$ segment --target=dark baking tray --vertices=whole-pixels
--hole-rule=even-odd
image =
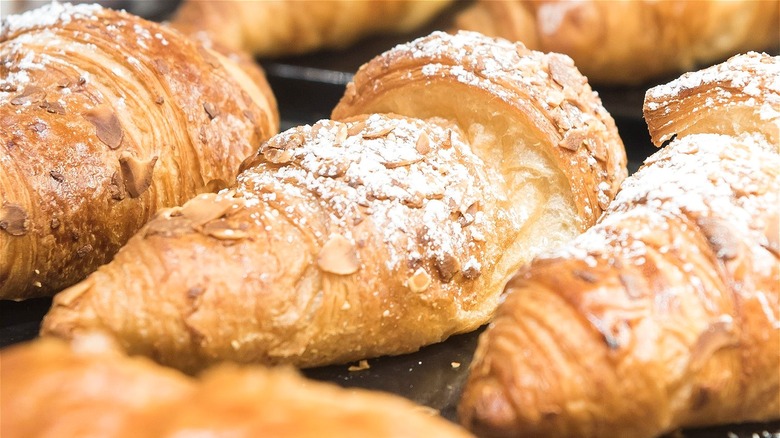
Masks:
[[[426,347],[415,353],[401,356],[369,359],[367,369],[350,372],[350,364],[302,370],[305,375],[314,379],[332,382],[344,387],[357,387],[384,391],[400,395],[438,411],[447,419],[457,421],[456,408],[478,338],[484,328],[471,333],[451,337],[444,342]],[[276,59],[260,59],[278,101],[283,129],[303,124],[311,124],[330,115],[331,110],[343,94],[345,86],[359,66],[378,54],[396,45],[438,29],[447,29],[454,10],[443,15],[426,28],[409,35],[369,38],[346,50],[321,51],[310,55]],[[645,90],[654,84],[647,84],[640,87],[593,88],[599,93],[606,108],[614,117],[628,154],[630,172],[635,171],[644,159],[656,150],[651,144],[641,111]],[[51,304],[51,298],[41,298],[17,302],[0,300],[0,348],[36,337],[41,320]],[[765,423],[754,423],[677,431],[673,437],[706,438],[780,438],[780,421]],[[177,0],[163,0],[162,14],[173,9]],[[119,4],[132,11],[136,4],[126,1]],[[160,19],[161,8],[156,8],[152,17]],[[455,9],[462,8],[466,2],[460,2]]]

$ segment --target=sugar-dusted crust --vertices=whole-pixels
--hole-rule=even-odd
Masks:
[[[769,143],[780,149],[780,57],[754,52],[733,56],[725,62],[705,69],[685,74],[671,82],[647,90],[644,106],[644,113],[653,142],[659,146],[675,136],[682,136],[694,133],[712,132],[733,135],[743,132],[752,132],[765,136]]]
[[[174,31],[131,15],[91,5],[74,5],[54,3],[41,9],[6,17],[0,29],[0,238],[0,298],[15,299],[52,294],[80,280],[109,259],[159,208],[179,205],[200,192],[222,188],[233,181],[241,161],[279,128],[275,102],[260,71],[198,46]]]
[[[776,419],[780,411],[780,234],[780,155],[766,134],[776,127],[776,119],[761,114],[776,114],[775,92],[765,84],[777,81],[777,58],[751,56],[691,75],[648,93],[648,123],[654,136],[659,117],[669,117],[667,110],[683,112],[678,119],[697,118],[696,108],[707,113],[691,127],[676,131],[677,138],[647,160],[639,171],[625,180],[617,196],[595,226],[567,245],[538,257],[509,282],[493,323],[480,339],[458,412],[463,423],[481,436],[586,436],[655,437],[681,428]],[[772,63],[749,74],[732,67],[756,62]],[[709,107],[694,107],[691,101],[709,93],[714,96]],[[713,87],[728,88],[736,104],[721,101],[727,91],[712,92]],[[710,120],[733,121],[724,128]],[[657,111],[653,99],[662,99],[663,107]],[[745,95],[757,101],[747,105]]]
[[[97,328],[112,333],[129,352],[146,354],[166,364],[193,372],[217,361],[287,363],[305,367],[411,352],[454,334],[470,331],[490,320],[508,278],[533,255],[567,241],[593,223],[625,175],[625,154],[613,123],[568,58],[528,52],[521,46],[468,33],[453,37],[438,33],[383,54],[362,68],[331,119],[291,129],[265,142],[257,155],[244,162],[237,184],[217,195],[197,197],[179,209],[167,210],[147,225],[112,261],[86,280],[58,295],[41,331],[66,337]],[[413,61],[408,52],[418,53],[421,59],[466,52],[465,43],[474,45],[474,56],[463,56],[459,66]],[[390,108],[370,103],[392,97],[399,106]],[[393,73],[378,80],[370,74],[384,70]],[[480,80],[493,65],[502,67]],[[458,69],[458,81],[446,71]]]

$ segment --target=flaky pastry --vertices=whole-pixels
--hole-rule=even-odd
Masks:
[[[41,328],[44,333],[66,337],[96,329],[111,333],[128,352],[148,355],[161,362],[192,372],[217,361],[284,363],[307,367],[410,352],[455,334],[473,330],[490,320],[506,281],[519,266],[543,250],[564,243],[593,224],[626,173],[624,151],[613,122],[569,58],[528,51],[523,46],[470,33],[455,35],[437,33],[382,54],[359,71],[330,120],[291,129],[267,141],[256,156],[244,162],[236,185],[217,194],[200,196],[179,208],[164,211],[136,235],[111,262],[79,284],[58,295]]]
[[[218,190],[233,182],[240,162],[279,128],[276,106],[262,72],[250,64],[207,50],[172,30],[128,14],[90,5],[55,4],[4,19],[0,31],[0,236],[0,299],[15,299],[52,294],[80,280],[110,258],[158,209],[180,204],[199,193]]]
[[[733,58],[722,65],[692,74],[648,92],[645,108],[653,139],[677,135],[664,149],[650,157],[636,174],[626,179],[618,195],[596,225],[563,248],[544,254],[522,269],[507,285],[506,296],[491,326],[480,339],[459,410],[462,423],[483,437],[621,436],[654,437],[680,428],[777,419],[780,415],[780,242],[778,227],[780,211],[780,158],[776,144],[768,143],[766,133],[776,129],[780,106],[777,99],[780,58],[750,54]],[[712,88],[731,86],[735,102],[725,99]],[[679,113],[673,116],[658,110],[658,104]],[[753,96],[749,105],[743,96]]]

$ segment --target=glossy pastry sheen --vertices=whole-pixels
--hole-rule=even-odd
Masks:
[[[244,163],[236,185],[216,195],[199,196],[179,209],[167,210],[148,224],[112,261],[83,282],[57,295],[41,331],[65,337],[95,329],[112,333],[127,351],[149,355],[160,362],[191,371],[222,360],[315,366],[412,351],[484,324],[492,315],[509,274],[540,251],[568,241],[593,223],[625,174],[625,153],[611,120],[568,58],[527,51],[525,47],[472,34],[448,35],[439,32],[378,57],[361,70],[331,119],[292,129],[269,140],[255,156]],[[375,74],[388,73],[380,82]]]
[[[7,16],[0,30],[0,245],[0,299],[50,295],[84,278],[111,257],[159,208],[178,205],[197,194],[223,188],[234,180],[240,162],[279,128],[275,102],[262,73],[257,68],[207,50],[164,27],[130,15],[90,5],[53,4],[21,15]]]
[[[359,0],[227,0],[223,1],[203,0],[184,0],[172,21],[172,25],[183,32],[197,38],[207,37],[234,49],[241,49],[258,56],[270,56],[291,55],[322,49],[343,48],[369,35],[410,32],[425,24],[453,1],[451,0]]]
[[[623,183],[621,191],[596,225],[564,248],[540,256],[509,282],[504,303],[498,309],[495,320],[481,338],[459,409],[462,423],[483,437],[605,436],[652,437],[680,428],[780,418],[780,237],[777,232],[780,210],[780,154],[765,134],[777,128],[780,106],[777,97],[780,59],[752,54],[733,58],[721,66],[688,75],[647,93],[646,114],[653,138],[661,138],[654,110],[660,98],[677,113],[678,138],[647,160],[642,168]],[[730,83],[735,101],[695,98]],[[694,120],[701,124],[696,133],[686,133]],[[741,99],[745,93],[753,97],[749,105]]]
[[[290,369],[239,368],[226,365],[209,371],[195,379],[155,364],[144,358],[129,358],[114,351],[104,338],[88,337],[75,340],[71,345],[49,338],[16,345],[0,352],[1,366],[0,407],[3,413],[0,434],[5,437],[73,437],[96,436],[109,438],[132,437],[215,436],[246,437],[461,437],[472,436],[453,424],[402,398],[382,393],[339,388],[334,385],[306,380]]]
[[[711,1],[591,0],[581,1],[513,0],[497,1],[483,0],[476,3],[456,18],[456,27],[523,42],[532,49],[564,53],[572,57],[583,74],[596,84],[637,84],[692,70],[746,51],[776,49],[780,46],[780,0]]]

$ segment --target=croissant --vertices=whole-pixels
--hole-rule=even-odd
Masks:
[[[331,119],[291,129],[264,143],[256,156],[244,162],[236,185],[215,195],[201,195],[180,208],[165,210],[140,231],[110,262],[82,282],[57,295],[43,322],[42,333],[69,338],[82,331],[101,330],[111,334],[129,353],[149,355],[161,363],[192,372],[217,361],[284,363],[307,367],[410,352],[454,334],[473,330],[490,319],[508,276],[539,251],[565,242],[592,224],[625,175],[625,152],[611,118],[568,58],[529,51],[522,46],[468,32],[453,36],[438,32],[378,56],[359,71]]]
[[[291,369],[243,368],[226,365],[208,371],[195,379],[158,365],[144,358],[130,358],[114,351],[104,337],[89,336],[69,344],[52,338],[40,339],[8,348],[0,352],[3,366],[0,371],[3,384],[0,388],[0,407],[3,413],[0,434],[5,437],[81,437],[85,436],[120,437],[224,436],[237,437],[471,437],[459,427],[400,397],[372,391],[339,388],[334,385],[306,380]]]
[[[752,50],[777,49],[780,44],[780,2],[776,0],[718,1],[653,1],[649,0],[595,1],[562,1],[518,0],[496,1],[480,0],[455,17],[455,27],[524,42],[531,49],[564,53],[572,57],[580,70],[593,84],[614,84],[633,85],[674,75],[723,60],[732,55]]]
[[[278,130],[277,106],[261,70],[242,58],[225,56],[202,47],[167,28],[131,15],[91,5],[72,6],[55,2],[40,9],[6,17],[0,30],[0,199],[0,299],[16,299],[50,295],[84,278],[111,257],[158,209],[180,204],[199,193],[222,189],[234,180],[241,161],[253,152],[260,143]]]
[[[255,55],[263,57],[299,54],[319,49],[343,48],[369,35],[410,32],[422,26],[452,2],[452,0],[371,0],[365,1],[343,0],[279,0],[275,1],[255,0],[229,0],[223,1],[201,0],[185,0],[174,15],[171,25],[185,33],[197,37],[206,36],[228,47],[247,51]]]
[[[776,131],[780,117],[777,74],[780,58],[750,53],[647,91],[645,114],[654,139],[676,132],[677,138],[647,160],[637,173],[626,179],[612,204],[596,225],[568,245],[539,257],[510,280],[492,326],[481,336],[458,409],[462,423],[483,437],[580,436],[652,437],[686,427],[777,419],[780,415],[780,238],[777,227],[780,211],[780,154],[760,131]],[[658,123],[660,117],[676,120],[673,124]]]

